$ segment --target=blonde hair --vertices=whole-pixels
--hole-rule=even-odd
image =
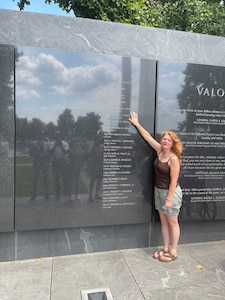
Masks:
[[[176,155],[177,155],[178,158],[180,163],[181,163],[181,155],[183,150],[183,146],[178,136],[172,131],[163,131],[161,136],[161,140],[167,133],[169,135],[172,140],[173,144],[172,143],[171,151]]]

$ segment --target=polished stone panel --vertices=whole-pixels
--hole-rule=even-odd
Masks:
[[[4,233],[0,233],[0,250],[1,248],[0,255],[0,262],[8,261],[12,261],[16,259],[16,252],[15,254],[16,244],[15,236],[14,232],[8,232]]]
[[[76,254],[83,253],[92,253],[96,252],[130,248],[147,247],[149,244],[149,224],[141,224],[139,225],[110,226],[100,227],[78,228],[51,230],[22,231],[17,233],[17,244],[16,259],[27,259],[35,257],[39,257],[55,256]]]
[[[158,61],[158,76],[156,110],[156,131],[158,135],[164,130],[168,129],[176,132],[183,145],[182,161],[179,182],[183,192],[183,202],[180,217],[181,221],[188,221],[203,220],[207,222],[214,220],[224,220],[225,214],[225,194],[224,183],[225,177],[224,166],[225,158],[224,154],[225,140],[224,105],[225,89],[224,84],[225,68],[216,66],[164,61]],[[176,114],[176,118],[172,117]]]
[[[14,46],[8,45],[0,45],[0,76],[1,80],[0,87],[0,114],[1,112],[0,121],[0,180],[1,184],[0,195],[0,232],[6,232],[14,230]]]
[[[59,17],[34,13],[15,11],[9,11],[0,9],[0,43],[17,47],[22,46],[68,50],[102,54],[136,57],[144,59],[171,61],[219,66],[225,66],[225,39],[219,37],[168,30],[156,28],[152,28],[70,17]],[[125,226],[114,226],[107,231],[107,227],[102,230],[101,226],[93,230],[98,239],[93,239],[93,232],[84,228],[80,239],[80,231],[76,228],[68,229],[70,233],[66,235],[63,229],[55,230],[34,230],[17,232],[13,233],[13,241],[7,235],[1,236],[3,259],[17,259],[17,251],[20,258],[24,259],[41,255],[46,256],[53,254],[83,253],[83,251],[92,251],[117,247],[121,242],[124,247],[131,247],[136,244],[142,247],[161,244],[161,238],[159,224],[152,224],[148,227],[146,223],[144,233],[137,231],[138,225],[134,226],[134,236],[128,232],[124,233],[121,228]],[[224,237],[224,220],[214,221],[202,223],[189,222],[182,224],[181,240],[185,243],[192,241],[196,242],[213,240]],[[32,218],[39,223],[36,229],[41,228],[41,222],[36,220],[40,217],[40,205],[45,205],[48,212],[48,205],[42,201],[33,206],[37,213],[37,219],[35,213],[26,216],[26,205],[31,209],[27,203],[27,199],[21,199],[21,203],[18,207],[26,219],[27,224],[32,230]],[[16,219],[21,229],[25,229],[23,219]],[[56,215],[58,219],[50,219],[51,223],[61,224],[59,219],[61,215]],[[65,223],[65,215],[69,213],[69,209],[62,209],[63,218]],[[73,247],[69,247],[68,238],[71,234]],[[41,221],[49,226],[46,214]],[[129,294],[123,299],[132,299],[133,295]],[[104,232],[104,238],[100,236]],[[134,294],[139,295],[140,291]],[[64,224],[68,226],[72,223]]]
[[[16,126],[17,130],[16,139],[17,146],[16,157],[16,202],[15,225],[16,230],[29,230],[114,225],[148,223],[151,216],[151,206],[153,191],[152,179],[153,175],[153,157],[152,150],[141,140],[139,135],[130,123],[129,118],[130,110],[139,111],[139,121],[152,133],[154,129],[155,83],[156,62],[146,59],[97,54],[92,53],[19,46],[17,51],[21,54],[17,62],[16,71],[16,91],[17,95],[16,108]],[[33,80],[27,81],[27,73]]]

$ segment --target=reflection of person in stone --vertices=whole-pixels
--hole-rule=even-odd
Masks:
[[[178,181],[180,170],[182,147],[180,140],[174,132],[168,131],[163,132],[160,143],[153,138],[138,122],[138,115],[131,111],[129,119],[132,125],[134,125],[139,133],[146,141],[157,153],[157,157],[154,163],[155,175],[155,206],[159,213],[161,224],[162,233],[164,245],[163,249],[158,251],[153,254],[153,258],[158,259],[161,261],[166,262],[172,261],[177,258],[177,249],[180,233],[180,227],[178,221],[178,216],[182,202],[182,191],[178,183]]]
[[[7,162],[9,157],[9,153],[10,149],[9,150],[9,145],[8,141],[1,141],[1,138],[0,141],[0,162]]]
[[[48,187],[48,181],[49,159],[49,144],[46,140],[45,134],[43,130],[36,140],[32,142],[29,150],[29,154],[33,157],[33,172],[32,189],[33,187],[31,200],[35,200],[37,196],[37,191],[38,183],[40,179],[41,175],[42,175],[44,186],[45,194],[45,198],[47,199],[49,198]]]
[[[55,137],[55,141],[52,142],[50,146],[50,150],[52,157],[52,168],[54,180],[55,185],[56,199],[60,199],[61,195],[61,182],[62,180],[63,188],[63,195],[68,195],[68,152],[69,146],[67,142],[61,139],[61,135],[57,130]]]
[[[90,178],[89,195],[89,201],[99,200],[102,199],[101,192],[103,176],[103,146],[99,138],[95,138],[94,144],[90,152],[89,151],[88,166],[88,170]]]
[[[68,154],[69,158],[69,169],[68,167],[69,173],[69,199],[73,198],[72,197],[72,193],[74,192],[75,197],[75,201],[80,199],[78,196],[79,190],[79,186],[81,174],[81,171],[83,163],[84,158],[83,155],[83,151],[78,141],[77,140],[73,140],[70,142]]]
[[[153,180],[153,171],[152,173],[153,167],[153,163],[152,165],[153,160],[152,158],[153,154],[146,149],[146,147],[143,147],[143,158],[140,162],[139,172],[138,176],[140,180],[140,182],[143,188],[142,193],[142,194],[147,201],[150,198],[151,194],[151,187],[150,182],[154,181]],[[149,146],[148,148],[151,150]]]

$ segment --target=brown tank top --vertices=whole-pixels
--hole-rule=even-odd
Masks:
[[[162,189],[169,189],[170,181],[170,167],[168,163],[169,159],[167,162],[161,162],[158,157],[157,157],[154,162],[155,178],[155,186]]]

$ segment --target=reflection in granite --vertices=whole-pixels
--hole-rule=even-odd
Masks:
[[[16,219],[15,224],[17,231],[26,230],[63,228],[93,226],[103,226],[107,224],[115,225],[122,224],[148,223],[151,211],[148,202],[137,196],[135,199],[137,202],[136,206],[129,208],[129,214],[126,206],[114,211],[116,212],[112,215],[110,211],[102,209],[102,203],[90,203],[85,200],[89,197],[87,196],[76,202],[69,202],[66,198],[56,202],[54,198],[50,198],[47,202],[45,199],[39,198],[35,201],[31,201],[28,199],[20,199],[16,206]]]
[[[4,232],[0,233],[0,250],[1,248],[0,255],[0,262],[8,261],[12,261],[17,259],[15,250],[17,247],[17,245],[14,232],[7,232],[3,233]]]
[[[153,157],[152,150],[143,141],[128,120],[131,107],[139,111],[139,119],[151,133],[154,128],[154,106],[156,62],[147,59],[143,61],[139,58],[104,55],[52,49],[43,49],[21,46],[17,48],[21,54],[17,61],[16,74],[17,81],[16,88],[17,95],[16,108],[17,113],[16,124],[17,128],[16,143],[16,205],[15,224],[16,230],[25,230],[114,225],[148,223],[151,216],[153,187],[152,183],[153,169]],[[27,72],[39,82],[38,86],[32,81],[27,83],[26,76]],[[42,69],[44,65],[48,70],[48,76],[44,75]],[[35,100],[29,103],[31,89]],[[62,66],[56,70],[57,65]]]
[[[103,251],[132,248],[147,247],[149,242],[149,224],[138,224],[136,225],[110,226],[82,228],[74,228],[51,230],[21,231],[17,233],[17,259],[27,259],[35,257],[42,257],[66,255],[85,253],[93,253]]]
[[[181,140],[183,147],[181,170],[179,178],[179,183],[182,188],[183,194],[183,203],[180,216],[181,221],[188,221],[201,220],[208,221],[224,219],[225,198],[224,182],[225,178],[224,167],[225,155],[224,157],[225,137],[223,133],[225,129],[224,118],[224,107],[223,99],[225,92],[223,88],[225,69],[224,67],[186,63],[158,61],[158,66],[157,113],[156,131],[159,133],[166,128],[169,128],[177,133]],[[160,108],[167,102],[167,107],[164,111]],[[169,93],[168,86],[173,86]],[[177,79],[175,82],[174,78],[174,73]],[[176,118],[173,117],[176,110]]]
[[[1,185],[0,194],[0,232],[14,231],[14,46],[6,45],[0,45],[0,76],[1,80],[0,87],[0,111],[1,115],[0,120],[0,178]]]
[[[0,44],[16,46],[21,45],[32,47],[46,48],[87,52],[102,54],[137,57],[146,59],[184,62],[202,64],[225,66],[225,39],[219,37],[146,27],[69,17],[61,17],[17,11],[10,11],[0,9]],[[30,231],[13,232],[13,239],[8,243],[5,234],[1,235],[1,259],[17,259],[14,254],[18,252],[18,257],[22,259],[53,255],[66,255],[72,253],[83,253],[87,250],[96,251],[115,249],[121,247],[142,247],[161,244],[159,224],[144,224],[145,231],[139,230],[138,224],[132,226],[133,233],[128,231],[123,236],[124,230],[129,225],[115,226],[101,226],[94,229],[82,227],[83,232],[78,228],[73,228],[53,230],[31,230],[38,227],[42,228],[41,221],[49,227],[50,223],[58,226],[62,226],[60,219],[62,215],[65,223],[65,216],[69,213],[69,209],[61,209],[58,215],[54,209],[49,222],[46,215],[42,216],[39,205],[43,205],[47,210],[53,207],[41,200],[32,206],[25,197],[18,206],[18,212],[23,211],[24,215],[17,219],[17,227],[25,230],[25,225],[30,227]],[[182,223],[181,239],[186,243],[192,241],[206,241],[224,238],[224,221],[193,222]],[[6,197],[1,203],[9,214],[14,203]],[[4,230],[11,230],[13,225],[10,218]],[[73,226],[77,222],[71,219],[66,226]],[[9,245],[7,255],[5,249],[5,244]],[[37,222],[33,228],[32,218]],[[99,215],[94,215],[95,221]],[[129,295],[127,299],[134,299]],[[31,217],[24,213],[29,212]],[[21,218],[25,218],[25,224]],[[6,216],[2,215],[1,220]],[[222,274],[218,271],[218,276]]]

